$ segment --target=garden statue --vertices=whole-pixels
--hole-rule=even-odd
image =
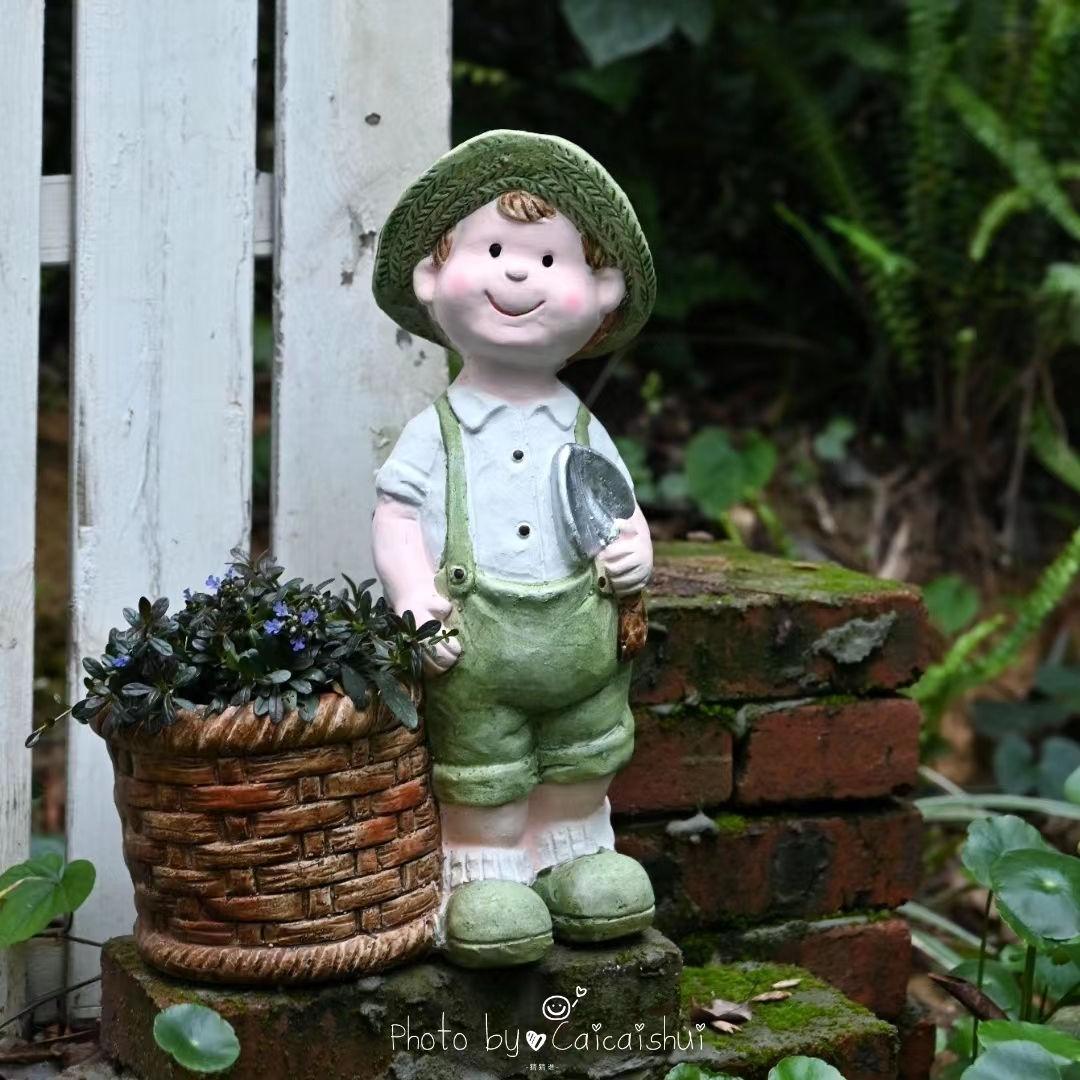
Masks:
[[[440,938],[447,958],[469,967],[517,965],[540,958],[557,938],[571,942],[600,942],[641,931],[652,922],[655,897],[641,865],[615,851],[606,789],[633,750],[629,658],[645,636],[640,593],[652,574],[652,543],[627,470],[607,432],[556,375],[567,362],[621,348],[640,330],[654,304],[655,280],[650,253],[635,212],[610,175],[580,148],[559,138],[519,131],[491,131],[447,153],[404,193],[381,232],[373,283],[377,302],[404,330],[447,346],[461,355],[463,370],[448,391],[408,424],[377,478],[378,503],[373,524],[375,564],[395,612],[412,611],[418,626],[436,620],[457,632],[427,651],[426,722],[442,819],[444,867]]]

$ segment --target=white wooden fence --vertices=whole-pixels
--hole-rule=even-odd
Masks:
[[[230,547],[249,544],[251,498],[253,259],[272,254],[276,271],[272,520],[273,550],[290,572],[316,580],[343,571],[368,576],[372,477],[403,425],[446,381],[442,351],[399,334],[374,305],[369,286],[376,234],[400,189],[449,145],[450,0],[277,0],[275,174],[255,174],[256,0],[75,0],[73,176],[41,177],[43,0],[0,0],[0,632],[0,869],[27,856],[29,841],[30,755],[22,746],[31,724],[38,287],[40,264],[70,263],[72,273],[71,426],[71,587],[68,693],[81,696],[80,656],[99,652],[125,607],[141,594],[174,596],[222,567]],[[96,890],[75,919],[74,934],[97,941],[132,930],[133,908],[105,748],[88,729],[72,724],[68,776],[68,858],[90,858],[99,870]],[[0,1018],[18,1009],[26,984],[17,955],[0,956]],[[69,983],[96,973],[97,951],[74,944],[68,960]],[[96,986],[72,1002],[83,1014],[96,1007]]]

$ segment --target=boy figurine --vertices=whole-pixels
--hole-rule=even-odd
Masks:
[[[606,430],[556,377],[567,361],[621,348],[642,328],[655,298],[655,278],[647,242],[627,197],[603,168],[580,148],[557,137],[501,129],[469,140],[445,155],[405,192],[380,235],[373,285],[378,304],[407,331],[456,349],[464,368],[447,393],[408,424],[378,476],[373,538],[376,568],[395,611],[412,611],[418,625],[434,618],[459,632],[436,648],[426,667],[426,723],[442,820],[445,902],[440,934],[446,956],[465,967],[495,967],[536,961],[551,947],[553,936],[572,942],[602,941],[638,932],[651,925],[655,902],[648,876],[635,860],[616,853],[606,789],[633,750],[633,718],[627,702],[631,666],[618,660],[619,599],[639,594],[652,575],[652,542],[640,507],[618,524],[619,535],[592,563],[570,548],[551,482],[553,457],[567,443],[589,444],[630,476]]]

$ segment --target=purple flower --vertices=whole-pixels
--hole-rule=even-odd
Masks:
[[[297,636],[291,640],[291,644],[293,651],[298,652],[304,649],[306,644],[306,639],[302,636]]]
[[[224,576],[226,580],[231,580],[236,578],[239,576],[238,573],[234,567],[229,567]]]
[[[284,625],[282,621],[277,619],[266,620],[264,624],[264,629],[267,634],[274,635],[280,632]]]
[[[300,614],[300,623],[305,626],[308,626],[317,620],[318,616],[317,612],[309,607]]]
[[[289,615],[289,608],[283,601],[279,601],[273,606],[273,611],[276,616],[283,618]]]
[[[210,575],[206,580],[205,585],[211,592],[215,592],[219,588],[221,583],[220,579],[212,575]]]
[[[110,658],[110,663],[113,668],[124,668],[130,665],[131,661],[130,656],[124,655],[120,655],[115,657]]]
[[[192,594],[190,588],[185,588],[183,591],[184,600],[190,602],[192,599]]]

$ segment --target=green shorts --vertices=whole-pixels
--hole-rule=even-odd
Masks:
[[[526,797],[540,782],[571,783],[612,775],[628,762],[633,752],[633,717],[627,701],[632,667],[617,660],[618,604],[614,598],[599,591],[592,566],[579,574],[551,584],[533,585],[491,579],[474,573],[462,588],[449,590],[456,606],[448,624],[458,629],[463,652],[452,669],[427,681],[425,718],[432,756],[434,793],[444,803],[494,807]]]

